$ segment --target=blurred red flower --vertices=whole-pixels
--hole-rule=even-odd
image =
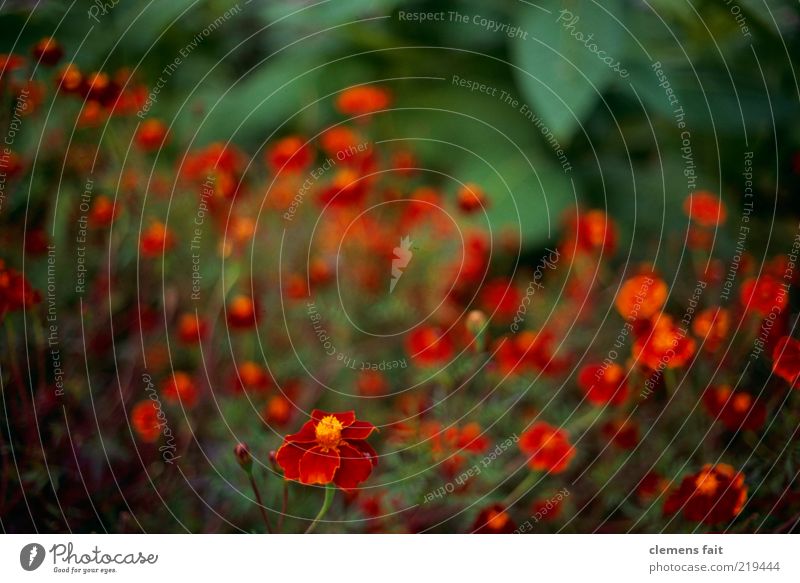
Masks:
[[[528,464],[531,469],[539,471],[544,471],[551,474],[557,474],[565,471],[577,452],[570,443],[564,430],[558,429],[545,422],[537,422],[520,436],[518,445],[521,451],[529,456]]]
[[[727,385],[710,387],[703,393],[703,404],[709,415],[720,420],[727,429],[732,431],[745,430],[757,431],[762,427],[766,419],[766,408],[749,393],[742,391],[734,391]]]
[[[689,521],[711,525],[730,521],[739,514],[745,502],[748,490],[744,480],[744,475],[727,464],[706,464],[698,473],[684,477],[679,487],[670,494],[664,504],[664,515],[670,515],[680,512]]]
[[[342,114],[354,116],[373,113],[373,112],[387,108],[391,102],[391,96],[388,90],[380,87],[369,85],[348,88],[340,94],[336,101],[336,107]]]
[[[768,275],[763,275],[757,278],[750,278],[743,282],[740,292],[740,300],[745,310],[754,312],[761,316],[766,316],[773,312],[781,312],[787,304],[789,298],[786,287],[778,280]]]
[[[780,339],[773,350],[773,371],[776,375],[790,383],[793,388],[800,388],[800,341],[785,335]]]
[[[406,350],[409,355],[415,362],[421,366],[433,366],[444,363],[451,358],[454,352],[454,347],[452,339],[447,335],[432,326],[421,326],[412,331],[407,337],[406,342]]]
[[[267,149],[265,156],[266,163],[272,172],[276,174],[281,173],[300,173],[308,167],[313,160],[313,153],[311,148],[302,137],[293,135],[285,137],[279,140]]]
[[[647,319],[659,312],[664,304],[668,295],[668,287],[662,279],[652,274],[640,274],[627,279],[620,288],[615,303],[616,308],[620,315],[626,320]]]
[[[151,400],[144,400],[137,403],[133,408],[131,414],[131,422],[135,431],[142,440],[149,443],[155,442],[161,433],[160,423],[158,418],[159,410],[155,403]]]
[[[625,402],[629,394],[629,390],[625,377],[625,370],[618,364],[612,363],[607,366],[600,364],[592,364],[584,366],[578,374],[578,384],[586,395],[586,399],[592,404],[602,406],[607,404],[619,405]]]
[[[516,526],[505,508],[500,504],[494,504],[480,511],[473,524],[471,531],[474,534],[511,534],[516,530]]]
[[[198,391],[196,386],[190,375],[184,372],[175,372],[172,377],[165,382],[162,391],[165,401],[173,403],[180,403],[187,407],[191,408],[197,403]]]
[[[355,412],[329,413],[314,409],[311,415],[311,420],[305,423],[297,433],[286,436],[283,444],[277,452],[277,462],[283,469],[287,479],[300,481],[305,484],[327,484],[332,483],[344,490],[353,489],[368,478],[377,462],[377,455],[373,448],[365,441],[376,429],[371,423],[356,420]]]
[[[698,225],[705,227],[714,227],[724,223],[727,217],[727,211],[725,205],[718,196],[708,191],[697,191],[686,198],[684,202],[683,209],[687,216]]]

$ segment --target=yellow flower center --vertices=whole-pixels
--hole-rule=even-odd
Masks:
[[[713,473],[709,471],[704,471],[696,478],[695,482],[696,492],[700,494],[710,495],[715,493],[719,485],[719,481]]]
[[[333,448],[337,446],[341,440],[341,434],[343,427],[342,423],[332,414],[323,418],[317,425],[315,429],[315,437],[320,446],[327,448]]]

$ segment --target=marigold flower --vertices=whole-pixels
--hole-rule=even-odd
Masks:
[[[668,294],[667,284],[661,279],[651,274],[644,274],[634,276],[626,280],[621,286],[615,302],[615,306],[619,314],[626,320],[647,319],[659,312],[666,301]]]
[[[592,210],[584,212],[578,211],[577,216],[573,213],[566,215],[566,247],[570,250],[590,254],[601,253],[612,254],[616,248],[618,237],[618,229],[612,219],[604,212],[600,210]]]
[[[377,462],[377,454],[366,440],[376,429],[371,423],[357,420],[354,412],[329,413],[314,409],[311,415],[311,420],[305,423],[297,433],[286,436],[283,444],[277,452],[276,461],[283,468],[286,479],[295,480],[305,484],[327,484],[332,483],[344,490],[353,489],[368,478]]]
[[[523,298],[523,294],[512,281],[505,278],[498,278],[486,283],[481,290],[479,299],[482,309],[494,319],[501,322],[510,322],[514,317],[520,308]]]
[[[763,275],[757,278],[750,278],[743,282],[740,292],[740,300],[745,310],[756,313],[761,316],[766,316],[773,312],[779,313],[786,307],[789,298],[786,287],[778,280],[768,275]]]
[[[165,401],[173,403],[181,403],[185,406],[191,408],[197,403],[198,391],[196,386],[190,375],[184,372],[175,372],[172,377],[165,382],[162,391]]]
[[[474,534],[511,534],[516,530],[516,526],[504,506],[500,504],[494,504],[480,511],[473,524],[471,531]]]
[[[602,427],[602,433],[608,439],[617,447],[623,450],[633,450],[639,442],[639,427],[637,423],[630,419],[620,419],[606,422]]]
[[[0,258],[0,322],[6,312],[28,309],[41,301],[41,294],[33,288],[26,278],[20,273],[13,269],[6,266],[4,261]]]
[[[181,342],[185,344],[196,344],[206,337],[208,329],[208,325],[206,321],[194,313],[185,313],[180,316],[178,320],[178,337]]]
[[[683,207],[684,211],[689,218],[700,226],[707,227],[714,227],[724,223],[727,217],[727,211],[725,205],[718,196],[708,191],[698,191],[686,197]]]
[[[241,383],[242,388],[248,390],[256,392],[263,392],[270,388],[271,384],[271,380],[264,367],[258,363],[251,361],[244,361],[237,367],[238,373],[238,377]]]
[[[724,341],[727,337],[730,329],[731,317],[729,310],[719,307],[714,308],[708,308],[703,310],[697,314],[692,323],[692,330],[697,337],[703,340],[703,348],[711,352],[715,351]]]
[[[602,364],[592,364],[584,366],[578,374],[578,384],[586,395],[586,399],[592,404],[601,406],[609,404],[614,405],[619,405],[625,402],[629,394],[629,389],[625,377],[625,370],[618,364],[612,363],[606,366]]]
[[[320,137],[320,144],[325,153],[332,158],[343,161],[345,161],[356,155],[359,145],[364,143],[363,137],[355,130],[346,126],[334,126],[323,133]]]
[[[363,396],[378,396],[386,394],[388,390],[388,383],[385,377],[380,371],[368,370],[360,371],[356,384],[359,394]]]
[[[159,256],[173,248],[175,244],[175,238],[172,232],[162,223],[158,221],[153,221],[147,229],[142,233],[140,241],[140,251],[143,257],[151,258]]]
[[[263,416],[266,422],[273,425],[282,426],[286,424],[290,419],[293,411],[292,403],[283,395],[275,395],[269,398],[263,412]]]
[[[678,368],[684,366],[694,355],[696,343],[692,338],[688,337],[683,329],[675,325],[671,317],[665,314],[660,314],[657,318],[650,329],[646,332],[639,335],[634,342],[632,352],[633,356],[641,363],[653,370],[661,370],[665,368]]]
[[[168,132],[167,127],[161,120],[155,119],[147,119],[139,127],[135,136],[135,142],[142,151],[149,152],[157,150],[166,144],[167,136]]]
[[[104,195],[98,195],[93,199],[91,209],[89,215],[89,223],[94,228],[104,228],[110,226],[116,219],[119,215],[121,210],[121,206],[116,205],[110,198]]]
[[[227,320],[230,327],[236,329],[246,329],[254,327],[257,322],[257,307],[254,301],[251,297],[240,294],[234,296],[228,307]]]
[[[729,385],[709,387],[703,394],[703,404],[709,415],[720,420],[729,431],[749,430],[757,431],[762,427],[766,419],[766,408],[750,394],[744,391],[733,391]]]
[[[406,351],[415,362],[422,366],[433,366],[444,363],[452,357],[454,352],[454,347],[452,339],[446,334],[434,327],[425,325],[417,328],[408,335],[406,341]]]
[[[354,116],[373,113],[373,112],[387,108],[391,102],[391,95],[387,90],[380,87],[369,85],[348,88],[340,94],[336,101],[336,107],[342,114]]]
[[[457,198],[459,208],[464,212],[470,214],[482,209],[488,208],[488,199],[483,189],[475,183],[466,183],[458,191]]]
[[[778,341],[773,350],[773,370],[774,374],[790,383],[793,389],[800,387],[800,341],[785,335]]]
[[[521,451],[529,456],[528,464],[531,469],[539,471],[544,471],[551,474],[557,474],[565,471],[576,454],[576,450],[570,443],[564,430],[558,429],[545,422],[537,422],[520,436],[518,444]]]
[[[68,64],[61,70],[57,80],[58,89],[62,92],[67,93],[79,93],[83,84],[83,75],[77,65],[73,64]]]
[[[32,49],[33,57],[40,63],[45,66],[54,66],[60,61],[63,56],[64,52],[60,45],[54,38],[46,37],[37,42]]]
[[[0,79],[1,81],[4,77],[21,68],[25,65],[25,58],[19,55],[13,54],[0,54]]]
[[[748,490],[743,474],[727,464],[707,464],[697,473],[685,477],[678,488],[671,493],[665,502],[664,515],[670,515],[680,512],[689,521],[712,525],[730,521],[740,513],[746,499]]]
[[[138,402],[133,408],[131,414],[131,423],[135,431],[142,441],[150,443],[157,441],[161,433],[161,423],[159,419],[159,410],[154,401],[148,399]]]
[[[266,163],[272,172],[276,174],[280,172],[293,173],[299,173],[306,169],[311,163],[313,159],[313,153],[305,139],[299,136],[288,136],[279,140],[267,149],[265,156]]]

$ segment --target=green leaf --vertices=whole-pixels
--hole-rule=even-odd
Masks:
[[[610,14],[619,18],[622,13],[620,0],[608,0],[602,3],[603,9],[592,0],[564,2],[539,2],[541,6],[550,10],[550,14],[533,7],[526,7],[518,19],[519,26],[528,33],[526,37],[511,40],[512,59],[517,68],[515,73],[523,94],[530,100],[530,107],[536,111],[559,139],[568,141],[592,111],[605,88],[617,78],[622,78],[626,67],[620,62],[625,52],[624,47],[625,30]]]

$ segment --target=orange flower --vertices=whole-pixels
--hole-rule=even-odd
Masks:
[[[724,204],[718,196],[708,191],[698,191],[686,197],[683,207],[684,211],[689,218],[699,225],[705,227],[714,227],[724,223],[727,217],[727,212]]]
[[[83,82],[83,76],[79,68],[73,64],[68,64],[62,69],[57,79],[58,87],[59,90],[65,93],[77,93],[81,90]]]
[[[528,464],[531,469],[539,471],[544,471],[551,474],[557,474],[565,471],[577,452],[570,443],[564,430],[558,429],[545,422],[537,422],[520,436],[519,443],[520,450],[529,456]]]
[[[763,275],[757,278],[750,278],[743,282],[740,292],[740,300],[745,310],[753,312],[761,316],[766,316],[773,312],[780,313],[785,307],[789,300],[787,289],[781,282],[769,275]]]
[[[332,158],[346,160],[356,155],[359,145],[364,143],[364,138],[354,130],[346,126],[335,126],[325,131],[320,137],[320,144],[325,153]]]
[[[201,318],[193,313],[185,313],[180,316],[178,322],[178,338],[185,344],[198,344],[205,336],[208,329],[207,323]]]
[[[731,431],[747,430],[758,431],[763,425],[766,418],[766,410],[762,403],[755,400],[749,393],[742,391],[734,391],[727,385],[709,387],[703,394],[703,404],[709,415],[720,420],[727,429]]]
[[[699,338],[703,340],[703,348],[711,352],[715,351],[724,341],[727,338],[730,327],[731,316],[729,311],[724,308],[719,307],[715,308],[708,308],[698,313],[692,323],[693,332]]]
[[[617,227],[604,211],[597,210],[592,210],[585,212],[578,211],[578,217],[571,213],[566,217],[566,245],[568,249],[584,253],[613,253],[617,245],[618,233]]]
[[[355,116],[365,114],[369,114],[387,108],[391,102],[391,95],[387,90],[376,86],[366,85],[347,89],[340,94],[336,102],[337,109],[343,114]]]
[[[500,504],[494,504],[480,511],[471,529],[471,534],[511,534],[516,530],[516,526],[504,506]]]
[[[276,456],[276,461],[283,469],[287,479],[300,481],[305,484],[327,484],[332,483],[344,490],[353,489],[368,478],[377,462],[377,454],[365,440],[377,429],[370,423],[356,420],[355,412],[329,413],[314,409],[311,415],[311,419],[302,426],[299,432],[286,437]]]
[[[227,321],[230,327],[236,329],[246,329],[254,327],[257,322],[257,307],[253,299],[242,294],[234,296],[228,307]]]
[[[142,233],[140,241],[140,249],[142,256],[148,258],[157,257],[173,248],[175,244],[175,238],[171,231],[162,223],[158,221],[153,221],[147,229]]]
[[[510,322],[515,316],[520,308],[523,298],[522,292],[515,286],[513,282],[505,278],[498,278],[486,283],[481,290],[480,295],[480,304],[483,311],[490,315],[490,317],[500,322]]]
[[[135,431],[143,441],[150,443],[155,442],[161,433],[161,425],[159,419],[159,410],[155,403],[151,400],[144,400],[137,403],[133,408],[131,414],[131,422]]]
[[[380,371],[366,370],[359,373],[356,385],[360,395],[365,396],[377,396],[385,394],[388,390],[388,384],[383,374]]]
[[[601,364],[586,365],[581,370],[578,376],[578,384],[586,395],[586,399],[592,404],[602,406],[607,404],[618,405],[624,403],[628,396],[629,391],[625,376],[625,371],[620,365],[612,363],[605,367]]]
[[[482,209],[488,208],[488,200],[484,191],[481,187],[473,183],[467,183],[460,188],[457,196],[459,208],[466,213],[472,213]]]
[[[7,75],[21,68],[25,65],[25,58],[15,54],[0,54],[0,81]]]
[[[266,162],[271,171],[276,174],[281,172],[292,173],[300,173],[312,163],[313,155],[311,148],[306,144],[306,140],[298,136],[289,136],[279,140],[268,149],[265,155]]]
[[[726,464],[707,464],[696,474],[685,476],[679,487],[670,494],[664,505],[664,515],[670,515],[680,512],[689,521],[712,525],[730,521],[740,513],[747,496],[747,487],[744,481],[744,475]]]
[[[685,365],[694,354],[696,344],[694,340],[686,335],[684,330],[675,325],[671,317],[662,313],[655,321],[650,329],[639,335],[634,342],[632,352],[634,357],[641,363],[653,370],[660,370],[664,368],[678,368]]]
[[[166,126],[161,120],[155,119],[147,119],[139,127],[135,136],[135,141],[137,145],[142,151],[149,152],[154,151],[162,147],[166,144],[168,131]]]
[[[800,388],[800,341],[794,339],[788,336],[784,336],[778,342],[773,350],[773,373],[790,383],[793,388]]]
[[[273,395],[267,402],[263,415],[266,422],[273,425],[282,426],[286,424],[291,417],[293,409],[292,403],[283,395]]]
[[[454,352],[454,348],[453,343],[450,337],[433,327],[429,326],[421,326],[412,331],[407,337],[406,342],[406,352],[421,366],[432,366],[444,363],[450,359]]]
[[[249,390],[255,392],[262,392],[271,387],[270,378],[263,366],[253,361],[244,361],[238,367],[238,375],[243,389]]]
[[[97,228],[104,228],[109,226],[115,221],[119,214],[121,207],[115,205],[113,201],[108,197],[104,195],[98,195],[93,200],[89,216],[89,221],[92,227]]]
[[[198,395],[197,388],[190,375],[184,372],[175,372],[171,379],[167,380],[162,390],[164,398],[167,402],[176,403],[181,403],[185,406],[191,408],[196,404]]]
[[[45,66],[54,66],[60,61],[63,56],[64,52],[60,45],[54,38],[47,37],[42,39],[33,47],[32,52],[34,58],[40,63]]]
[[[659,312],[666,300],[668,293],[667,285],[663,280],[653,275],[642,274],[631,277],[622,284],[615,302],[615,306],[620,315],[626,320],[647,319]]]

